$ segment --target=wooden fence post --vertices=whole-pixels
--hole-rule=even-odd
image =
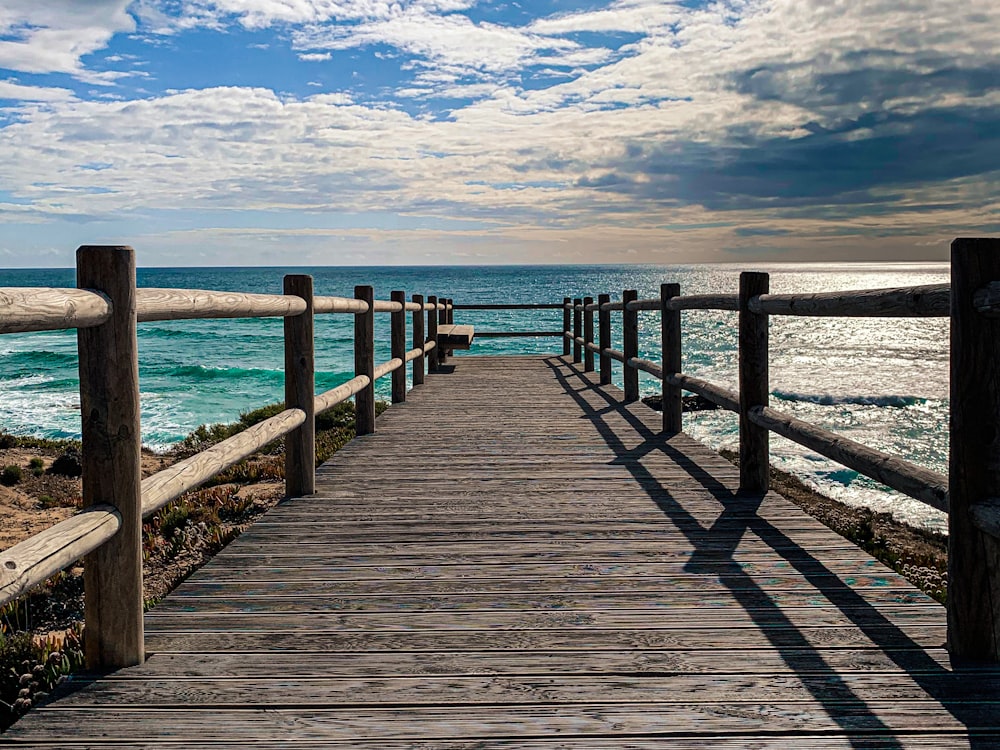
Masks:
[[[447,310],[447,324],[454,324],[454,301],[451,297],[446,300]]]
[[[629,360],[638,357],[638,311],[628,309],[628,303],[637,299],[638,295],[636,290],[623,290],[623,305],[622,315],[623,325],[623,352],[625,361],[623,365],[624,387],[624,402],[633,402],[639,400],[639,375],[638,370],[629,365]]]
[[[572,300],[568,297],[564,297],[563,302],[563,356],[569,356],[571,352],[571,343],[566,334],[571,333],[571,311],[568,306],[572,304]]]
[[[599,308],[598,310],[599,346],[601,350],[600,359],[600,384],[609,386],[612,382],[612,358],[604,352],[611,347],[611,311],[602,309],[605,304],[610,304],[610,294],[599,294],[598,299]]]
[[[949,651],[954,657],[1000,661],[1000,539],[976,524],[976,515],[989,514],[996,518],[1000,504],[1000,391],[997,376],[1000,366],[1000,319],[980,313],[975,306],[976,294],[1000,279],[1000,238],[958,238],[951,245],[951,353],[948,584],[947,603]]]
[[[412,345],[414,349],[420,349],[421,353],[413,360],[412,379],[414,387],[424,384],[425,368],[425,356],[422,351],[426,343],[424,321],[425,320],[423,306],[424,300],[423,295],[413,294],[411,300],[421,308],[412,312]]]
[[[438,312],[436,308],[438,300],[436,296],[431,295],[426,299],[431,307],[427,312],[427,340],[435,342],[435,347],[431,350],[429,360],[429,372],[436,372],[439,368],[441,360],[439,348],[437,347],[438,329]]]
[[[663,283],[660,290],[661,340],[661,362],[664,375],[681,372],[682,363],[681,324],[681,311],[668,308],[670,299],[680,295],[680,286],[676,283]],[[662,385],[662,428],[665,433],[675,434],[682,431],[682,405],[681,388],[668,383],[665,376]]]
[[[583,299],[584,311],[584,339],[587,344],[592,344],[594,341],[594,315],[592,310],[586,310],[586,306],[593,304],[593,298],[588,296]],[[584,368],[585,372],[593,372],[595,368],[595,363],[594,352],[589,348],[584,345]]]
[[[743,272],[740,276],[739,305],[739,378],[740,410],[739,417],[740,445],[740,490],[748,492],[767,492],[769,485],[769,430],[751,422],[748,415],[754,406],[767,406],[769,397],[768,356],[768,315],[751,312],[749,308],[750,298],[769,292],[769,274],[759,272]]]
[[[448,325],[448,299],[442,297],[437,300],[442,304],[442,309],[438,311],[438,325]],[[439,366],[447,363],[449,352],[439,344],[435,349],[438,353],[438,362]]]
[[[305,412],[306,420],[301,426],[287,436],[285,442],[285,491],[288,498],[313,494],[315,490],[315,421],[313,278],[308,275],[285,275],[283,283],[284,294],[298,296],[306,301],[306,309],[302,314],[284,317],[284,334],[285,400],[286,408],[299,408]]]
[[[582,303],[582,298],[574,298],[573,303],[573,363],[580,363],[582,360],[582,347],[579,340],[582,336],[582,313],[579,308]]]
[[[136,316],[135,254],[130,246],[81,246],[77,251],[77,287],[101,292],[111,300],[112,316],[101,326],[77,329],[78,341],[82,428],[82,490],[84,507],[100,503],[112,504],[121,516],[121,528],[114,537],[84,558],[85,604],[85,652],[88,668],[95,670],[116,669],[144,662],[140,464],[140,422]]]
[[[391,358],[404,360],[403,365],[392,372],[391,377],[391,403],[398,403],[405,402],[406,396],[406,368],[405,364],[406,346],[406,296],[404,291],[391,291],[391,300],[400,304],[400,311],[391,313]]]
[[[355,313],[354,351],[355,355],[355,375],[367,375],[371,382],[356,394],[355,406],[356,412],[356,435],[372,434],[375,430],[375,402],[374,363],[374,292],[371,286],[360,285],[355,287],[355,298],[364,301],[368,304],[368,311],[364,313]]]

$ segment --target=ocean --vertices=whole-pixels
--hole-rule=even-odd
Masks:
[[[946,472],[948,445],[948,319],[875,319],[771,317],[771,406],[937,471]],[[372,284],[378,299],[388,299],[391,290],[448,296],[461,303],[561,302],[563,297],[620,296],[623,289],[638,289],[640,298],[658,296],[661,282],[680,282],[682,294],[736,292],[740,270],[769,271],[772,293],[830,291],[939,283],[949,281],[948,263],[926,264],[858,264],[692,265],[240,268],[140,268],[138,286],[280,293],[284,273],[311,273],[317,294],[352,297],[355,284]],[[139,324],[140,380],[144,445],[165,449],[202,423],[234,421],[240,413],[283,398],[282,320],[278,319],[155,322]],[[79,437],[80,424],[75,331],[0,335],[0,428],[15,434],[54,437]],[[840,501],[889,513],[913,525],[939,531],[947,529],[944,515],[777,436],[771,435],[772,463]],[[684,372],[736,389],[736,314],[718,311],[684,311]],[[317,391],[340,384],[353,376],[353,320],[349,314],[316,317]],[[471,323],[481,330],[559,330],[562,311],[456,311],[456,323]],[[716,411],[685,414],[684,429],[715,449],[738,445],[736,415]],[[484,339],[476,342],[470,354],[562,353],[561,340],[553,339]],[[0,286],[75,286],[73,269],[0,270]],[[640,357],[659,358],[659,321],[656,313],[640,313]],[[388,315],[376,317],[376,361],[389,359]],[[642,394],[658,392],[659,382],[640,372]],[[378,382],[377,393],[388,400],[389,378]],[[621,386],[621,367],[615,362],[614,380]],[[620,328],[615,327],[615,346],[620,348]]]

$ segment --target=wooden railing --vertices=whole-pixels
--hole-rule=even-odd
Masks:
[[[359,436],[375,431],[374,382],[392,373],[392,401],[406,399],[404,364],[413,362],[413,385],[421,385],[426,367],[437,368],[448,356],[436,346],[438,324],[452,323],[454,310],[563,310],[562,331],[478,331],[477,337],[562,336],[563,353],[610,385],[613,361],[623,362],[624,400],[638,400],[640,370],[662,380],[664,434],[681,431],[681,390],[691,391],[740,416],[740,490],[760,494],[768,489],[768,435],[773,431],[949,514],[948,646],[954,656],[1000,660],[1000,509],[1000,295],[1000,239],[958,239],[952,245],[952,284],[837,293],[771,295],[767,273],[743,272],[738,294],[682,295],[678,284],[662,284],[658,298],[639,299],[635,290],[625,290],[620,301],[604,294],[551,304],[455,305],[450,299],[393,293],[389,301],[375,300],[371,287],[357,286],[354,298],[314,297],[310,276],[286,276],[283,296],[176,290],[135,289],[134,256],[130,248],[85,247],[78,250],[78,290],[0,289],[0,332],[77,328],[79,340],[84,474],[84,511],[0,555],[0,605],[86,554],[86,650],[91,667],[121,667],[142,661],[141,518],[278,437],[286,436],[286,489],[289,495],[309,494],[315,488],[313,417],[354,395]],[[951,453],[948,477],[861,444],[768,406],[768,320],[772,315],[951,318]],[[282,316],[285,324],[286,409],[282,413],[140,482],[136,324],[149,319]],[[681,372],[682,310],[738,311],[739,392]],[[335,389],[313,395],[313,315],[345,312],[355,316],[355,377]],[[642,311],[659,311],[661,323],[660,362],[639,357],[638,316]],[[378,365],[374,361],[374,314],[391,314],[391,359]],[[621,313],[621,349],[612,348],[612,316]],[[412,347],[406,349],[406,312],[413,312]]]
[[[286,494],[299,497],[315,490],[314,417],[355,396],[357,435],[372,433],[375,428],[375,381],[391,373],[393,403],[406,400],[405,363],[413,362],[413,385],[422,385],[426,366],[435,371],[444,355],[436,347],[437,323],[450,321],[453,308],[450,300],[414,295],[408,303],[402,291],[394,291],[389,301],[375,300],[371,286],[356,286],[354,299],[314,295],[311,276],[286,275],[282,295],[175,289],[136,289],[135,256],[130,247],[82,246],[77,252],[77,289],[0,288],[0,333],[78,328],[82,438],[83,511],[0,553],[0,606],[85,557],[85,652],[90,669],[110,669],[143,662],[141,521],[184,493],[280,437],[286,437],[285,466]],[[137,323],[160,320],[281,316],[284,320],[285,411],[145,479],[141,479]],[[340,386],[315,395],[313,315],[334,313],[355,315],[355,377]],[[374,313],[391,314],[391,360],[375,365],[374,359]],[[412,348],[406,346],[406,313],[412,313]]]
[[[635,290],[625,290],[620,301],[611,301],[609,295],[564,300],[564,352],[587,371],[595,371],[594,355],[599,357],[600,384],[611,384],[611,360],[623,363],[624,401],[639,399],[638,372],[645,372],[662,381],[662,426],[667,435],[681,431],[682,390],[692,392],[739,416],[740,491],[756,493],[769,489],[769,432],[776,433],[920,501],[949,514],[948,647],[955,657],[1000,659],[1000,359],[1000,239],[956,239],[952,245],[952,284],[813,294],[770,294],[768,273],[742,272],[738,294],[681,296],[679,284],[662,284],[659,298],[638,299]],[[768,318],[777,315],[856,317],[951,317],[951,415],[949,476],[938,473],[859,443],[768,406]],[[738,311],[738,392],[681,372],[682,336],[680,312],[687,310]],[[661,320],[661,355],[659,363],[638,357],[638,312],[659,311]],[[611,342],[611,312],[621,312],[622,349],[613,349]],[[594,313],[598,316],[598,336],[594,337]]]

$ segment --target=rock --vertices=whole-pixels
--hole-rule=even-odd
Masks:
[[[69,477],[79,477],[82,473],[82,466],[79,451],[73,448],[71,448],[55,459],[50,467],[49,473]]]
[[[682,396],[682,411],[687,412],[715,410],[719,409],[718,405],[699,395],[695,395]],[[643,398],[642,401],[651,408],[658,411],[662,411],[662,399],[661,395],[652,395]]]

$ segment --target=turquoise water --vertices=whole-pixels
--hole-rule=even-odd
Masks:
[[[771,405],[941,472],[947,461],[947,319],[839,319],[771,318]],[[140,269],[138,285],[279,293],[284,273],[312,273],[317,294],[352,296],[355,284],[373,284],[377,297],[386,300],[393,289],[452,297],[459,303],[552,302],[606,292],[617,298],[623,289],[637,288],[640,297],[655,297],[663,281],[679,281],[683,293],[736,292],[740,267],[724,265],[679,266],[567,266]],[[283,398],[281,319],[154,322],[139,325],[140,375],[144,443],[159,449],[170,445],[201,423],[232,421],[242,412]],[[0,336],[0,425],[11,433],[73,438],[79,434],[75,331]],[[781,468],[796,473],[821,490],[844,501],[890,511],[914,524],[943,529],[943,516],[787,441],[772,435],[772,461]],[[772,292],[806,292],[947,282],[948,264],[823,265],[785,264],[752,268],[771,272]],[[684,313],[684,372],[736,388],[736,313],[692,311]],[[317,390],[331,388],[353,376],[353,319],[349,314],[317,317]],[[456,321],[491,330],[559,330],[562,311],[545,311],[457,311]],[[685,430],[713,447],[736,446],[736,416],[719,411],[685,415]],[[560,353],[562,343],[557,339],[482,339],[470,354]],[[0,270],[0,286],[74,286],[72,269]],[[659,322],[656,313],[640,314],[641,356],[659,357]],[[389,359],[388,315],[376,317],[377,361]],[[641,373],[642,392],[657,392],[660,383]],[[388,378],[378,383],[379,395],[388,397]],[[621,385],[620,365],[614,379]]]

